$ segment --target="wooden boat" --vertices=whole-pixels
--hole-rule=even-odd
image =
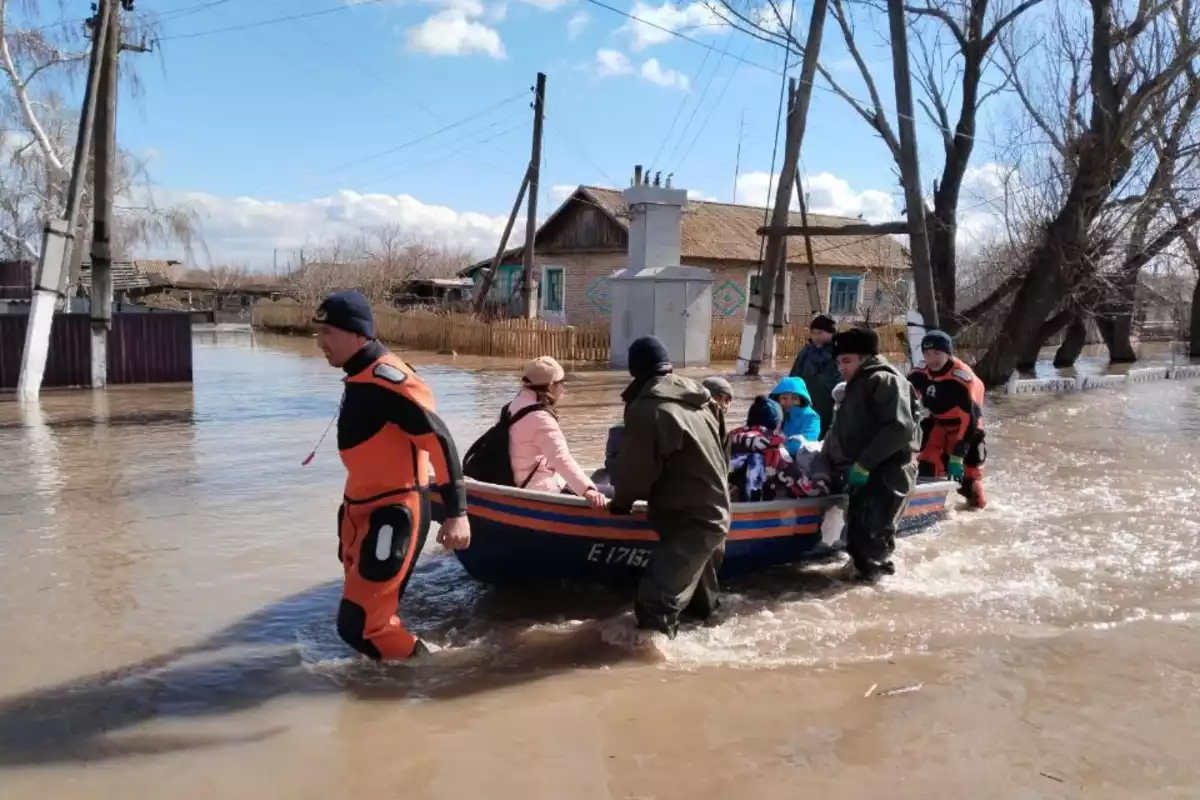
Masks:
[[[646,520],[644,503],[637,503],[631,516],[617,516],[590,507],[582,498],[488,484],[467,479],[468,509],[472,532],[471,547],[455,553],[467,572],[478,581],[495,584],[558,581],[617,584],[633,581],[645,566],[658,539]],[[819,498],[753,503],[735,503],[721,576],[726,578],[775,566],[825,557],[845,547],[841,510],[845,505],[845,495]],[[947,515],[949,497],[959,486],[950,480],[919,483],[909,498],[897,531],[902,536],[920,532]],[[433,517],[439,521],[443,518],[441,500],[433,493]]]

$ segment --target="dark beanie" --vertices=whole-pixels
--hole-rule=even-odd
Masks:
[[[859,327],[838,333],[834,336],[832,344],[834,356],[847,355],[873,356],[878,355],[880,347],[879,335],[872,329]]]
[[[645,336],[634,341],[630,346],[628,352],[628,371],[632,377],[640,379],[671,373],[673,369],[668,352],[664,344],[656,336]]]
[[[837,334],[837,326],[836,322],[831,316],[824,314],[819,314],[812,319],[810,326],[810,330],[824,331],[833,334]]]
[[[361,294],[353,289],[330,294],[318,307],[313,317],[313,321],[349,332],[359,334],[369,339],[375,338],[375,332],[372,311],[368,300]]]
[[[935,329],[927,332],[921,341],[921,350],[932,350],[944,352],[949,355],[953,355],[953,343],[951,338],[947,333]]]
[[[783,421],[783,414],[782,407],[775,401],[763,395],[759,395],[753,400],[747,416],[747,425],[762,427],[773,432],[779,429]]]

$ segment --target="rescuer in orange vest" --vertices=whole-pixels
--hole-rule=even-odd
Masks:
[[[424,645],[405,628],[398,615],[399,602],[427,536],[430,523],[428,475],[431,463],[447,517],[440,529],[437,540],[448,549],[463,549],[470,544],[470,528],[466,513],[466,493],[461,464],[452,437],[435,410],[433,394],[409,365],[376,340],[370,303],[356,291],[331,293],[319,306],[313,318],[319,326],[317,341],[329,364],[345,371],[343,400],[337,421],[338,449],[347,474],[342,505],[338,509],[338,556],[344,571],[344,587],[337,618],[337,630],[344,642],[373,660],[402,660],[425,651]]]
[[[923,477],[939,477],[945,474],[961,482],[960,492],[974,508],[983,508],[986,504],[986,497],[982,483],[982,467],[987,457],[983,421],[984,385],[964,362],[953,355],[953,344],[950,336],[939,330],[931,330],[922,338],[921,345],[925,365],[909,374],[909,380],[930,415],[922,423],[922,448],[918,457],[919,475]]]

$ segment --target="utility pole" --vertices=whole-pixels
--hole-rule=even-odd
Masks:
[[[823,306],[820,295],[818,278],[815,267],[815,261],[810,233],[806,230],[803,235],[808,265],[808,274],[806,278],[806,286],[811,317],[824,312]],[[808,199],[804,190],[799,169],[795,175],[795,183],[799,204],[802,226],[808,229],[808,218],[807,211]]]
[[[783,258],[786,236],[782,231],[788,226],[793,178],[798,166],[799,156],[804,136],[827,10],[827,0],[814,0],[811,12],[810,25],[805,45],[799,87],[789,105],[783,162],[778,183],[770,227],[776,230],[768,234],[765,257],[765,267],[761,283],[761,308],[755,327],[746,370],[747,375],[759,375],[767,332],[771,319],[771,288],[775,283],[777,270],[784,267]]]
[[[121,41],[120,6],[117,0],[101,0],[110,6],[110,30],[104,46],[99,87],[100,95],[95,121],[96,131],[94,154],[93,234],[91,252],[91,291],[90,306],[91,328],[91,385],[93,389],[103,388],[107,382],[108,333],[111,327],[113,286],[112,281],[112,235],[116,142],[116,120],[118,61]]]
[[[530,174],[527,168],[518,191],[516,198],[490,267],[484,275],[476,288],[472,303],[475,314],[480,313],[492,286],[514,225],[519,210],[530,181]]]
[[[537,204],[539,188],[545,97],[546,74],[539,72],[536,78],[534,106],[534,116],[530,163],[528,171],[528,201],[525,244],[523,255],[523,269],[521,290],[522,306],[522,315],[528,319],[535,318],[537,310],[532,288],[532,280],[535,267],[535,239],[537,228]]]
[[[939,324],[934,290],[916,141],[905,15],[903,0],[888,0],[888,9],[901,156],[901,178],[905,194],[909,239],[918,309],[923,317],[926,329],[937,328]]]
[[[101,75],[101,67],[108,41],[117,37],[111,30],[111,12],[115,6],[115,0],[103,0],[90,21],[93,41],[78,130],[66,207],[62,218],[48,220],[43,231],[43,239],[26,330],[18,388],[19,399],[23,402],[37,402],[44,374],[56,302],[63,294],[64,268],[75,259],[72,254],[81,250],[75,240],[78,229],[78,214],[89,156]]]
[[[545,75],[538,72],[535,88],[533,137],[531,148],[531,160],[522,179],[516,198],[489,269],[483,273],[474,290],[472,301],[473,312],[478,315],[483,309],[504,255],[518,213],[527,190],[531,193],[527,209],[526,234],[521,282],[522,314],[528,317],[533,317],[532,288],[531,282],[534,265],[534,241],[537,226],[536,218],[538,183],[540,177],[542,125],[544,119]],[[511,303],[511,296],[505,299]]]

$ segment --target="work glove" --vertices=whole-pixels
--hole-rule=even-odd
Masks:
[[[851,491],[860,489],[866,485],[869,475],[869,471],[856,463],[850,469],[847,475],[847,485]]]
[[[947,467],[947,473],[952,480],[961,481],[964,475],[964,465],[962,457],[954,456],[950,456]]]

